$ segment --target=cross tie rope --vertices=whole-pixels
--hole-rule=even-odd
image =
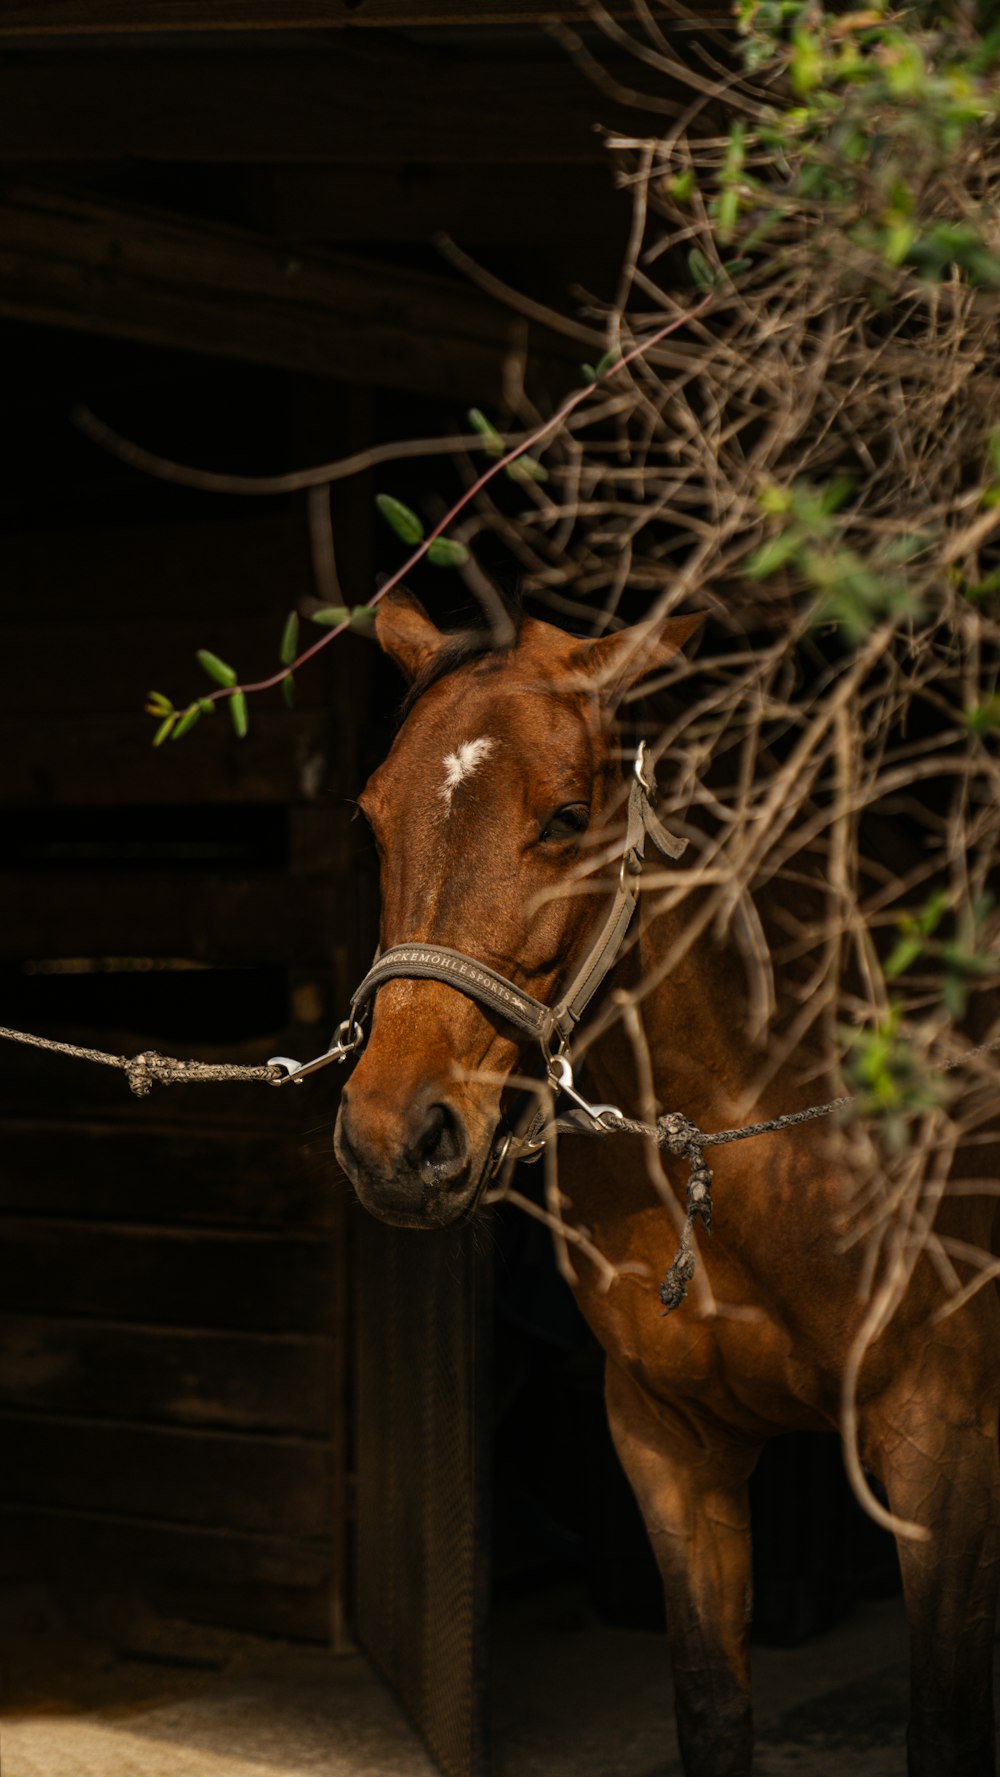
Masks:
[[[653,1139],[662,1150],[689,1163],[685,1221],[678,1247],[658,1293],[667,1315],[683,1303],[698,1260],[694,1234],[699,1220],[708,1234],[712,1229],[712,1174],[703,1150],[787,1129],[841,1112],[857,1101],[853,1094],[767,1120],[717,1132],[705,1132],[678,1112],[666,1112],[653,1125],[613,1112],[613,1121],[593,1118],[589,1134],[628,1134]],[[159,1055],[156,1051],[144,1051],[131,1058],[0,1027],[0,1038],[123,1070],[134,1095],[147,1097],[154,1084],[250,1082],[279,1085],[289,1077],[284,1068],[273,1063],[258,1065],[210,1064]],[[969,1059],[1000,1049],[999,1037],[943,1064],[943,1071],[951,1071]]]
[[[273,1064],[254,1066],[230,1064],[210,1064],[164,1056],[154,1051],[144,1051],[130,1058],[90,1048],[56,1041],[0,1026],[0,1038],[118,1069],[124,1072],[133,1093],[140,1097],[148,1096],[154,1083],[164,1085],[186,1082],[223,1082],[246,1081],[279,1085],[286,1076],[285,1070]]]

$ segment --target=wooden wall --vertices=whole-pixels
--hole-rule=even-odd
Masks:
[[[375,895],[364,835],[349,806],[386,736],[376,732],[398,691],[365,642],[350,637],[301,678],[299,707],[253,702],[249,738],[237,744],[223,714],[153,755],[143,699],[150,686],[186,697],[199,685],[194,648],[211,647],[246,673],[273,669],[285,612],[315,591],[304,499],[229,499],[154,482],[103,454],[70,423],[77,403],[167,458],[258,476],[333,458],[376,441],[464,430],[471,403],[500,415],[506,351],[530,352],[529,381],[544,407],[601,345],[593,321],[551,327],[536,304],[576,309],[575,285],[612,297],[629,218],[595,125],[641,127],[621,79],[596,89],[539,25],[548,3],[382,0],[226,5],[48,1],[0,8],[0,339],[6,378],[0,469],[0,1022],[107,1047],[254,1060],[321,1049],[371,951]],[[352,1203],[339,1193],[329,1151],[337,1082],[327,1075],[300,1088],[191,1087],[131,1100],[121,1075],[0,1045],[0,1579],[53,1583],[69,1596],[123,1595],[172,1614],[293,1636],[342,1639],[349,1576],[346,1273]],[[400,561],[396,539],[368,537],[374,484],[359,476],[334,491],[337,563],[349,603],[369,597],[374,571]],[[394,464],[377,484],[434,514],[461,482],[449,462]],[[432,244],[441,229],[527,299],[514,305],[449,266]],[[445,622],[466,598],[459,580],[428,569],[416,588]]]
[[[199,683],[193,649],[208,645],[246,670],[272,664],[286,610],[314,590],[304,506],[200,499],[145,485],[69,435],[64,412],[81,379],[133,374],[153,433],[193,399],[212,402],[212,375],[129,347],[106,348],[101,369],[51,335],[17,341],[36,363],[15,410],[22,462],[7,461],[7,525],[0,609],[0,819],[6,837],[0,879],[3,1022],[132,1054],[142,1048],[247,1061],[322,1050],[359,967],[366,914],[347,797],[358,790],[371,644],[352,637],[302,681],[294,714],[276,698],[252,710],[249,740],[237,743],[225,714],[154,754],[141,701],[150,684],[181,694]],[[166,1614],[321,1640],[341,1632],[346,1565],[345,1246],[347,1215],[330,1149],[336,1082],[330,1075],[280,1092],[262,1086],[189,1086],[134,1100],[121,1073],[3,1045],[0,1068],[3,1157],[0,1167],[0,1572],[69,1593],[138,1599]],[[364,426],[359,397],[325,384],[321,420],[310,420],[305,386],[287,398],[276,454],[318,430],[332,454]],[[343,572],[363,571],[368,522],[339,525]],[[274,393],[248,375],[229,433],[262,414]]]

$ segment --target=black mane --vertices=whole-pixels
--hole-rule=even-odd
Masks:
[[[411,683],[400,708],[399,721],[403,721],[419,699],[431,686],[471,661],[500,664],[518,642],[524,615],[519,599],[507,594],[499,594],[507,622],[503,638],[498,644],[497,635],[500,624],[489,627],[481,626],[454,632],[433,655],[426,666]]]

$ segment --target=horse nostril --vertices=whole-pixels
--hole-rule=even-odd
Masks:
[[[467,1148],[464,1127],[455,1113],[446,1104],[434,1103],[428,1109],[411,1151],[412,1162],[425,1176],[430,1175],[434,1183],[449,1183],[460,1174],[466,1164]]]

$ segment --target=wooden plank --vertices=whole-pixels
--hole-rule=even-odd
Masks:
[[[334,1194],[341,1186],[332,1151],[332,1118],[325,1123],[323,1147],[309,1155],[301,1152],[302,1139],[291,1133],[243,1132],[240,1102],[231,1100],[230,1120],[221,1127],[184,1131],[156,1122],[162,1101],[143,1101],[142,1125],[51,1117],[44,1126],[4,1114],[4,1163],[0,1173],[0,1210],[8,1213],[154,1223],[159,1226],[220,1227],[276,1232],[331,1231],[335,1220]],[[302,1092],[288,1087],[309,1124],[316,1120]],[[268,1106],[277,1108],[278,1094],[269,1094]]]
[[[327,1440],[185,1430],[99,1422],[41,1414],[21,1415],[5,1411],[0,1413],[4,1460],[0,1474],[0,1493],[8,1503],[99,1510],[175,1522],[285,1536],[318,1537],[329,1532],[330,1453]]]
[[[79,1601],[81,1594],[95,1599],[139,1593],[163,1614],[255,1632],[325,1642],[328,1638],[331,1559],[329,1543],[155,1524],[92,1513],[0,1506],[0,1572],[7,1581],[47,1582],[54,1592]]]
[[[182,624],[193,618],[231,623],[268,617],[276,626],[295,599],[315,594],[305,512],[287,513],[277,509],[262,515],[244,502],[232,501],[227,516],[208,523],[172,518],[168,524],[131,524],[31,532],[8,531],[4,544],[5,571],[0,580],[0,622],[44,622],[48,639],[55,639],[64,623],[80,623],[83,612],[95,647],[114,648],[106,633],[127,621],[159,615]],[[188,661],[192,684],[198,670]],[[300,466],[276,462],[275,469]]]
[[[98,1324],[55,1317],[0,1315],[0,1407],[164,1424],[182,1428],[308,1434],[321,1439],[329,1435],[334,1366],[332,1343],[323,1337],[242,1334],[150,1328],[126,1324]]]
[[[0,200],[0,314],[332,377],[486,403],[499,397],[504,356],[522,325],[503,305],[454,280],[342,255],[292,255],[262,238],[218,225],[209,226],[123,205],[92,202],[70,195],[27,190]],[[570,342],[535,328],[531,338],[568,377],[579,353]]]
[[[64,716],[50,712],[27,732],[25,723],[0,716],[0,803],[80,806],[305,802],[329,797],[336,758],[332,718],[325,712],[291,712],[253,705],[248,738],[237,743],[227,721],[203,722],[190,738],[197,751],[185,753],[185,741],[154,754],[150,751],[150,719],[139,710],[129,715]]]
[[[607,160],[596,123],[639,131],[652,120],[597,89],[564,53],[538,36],[533,47],[503,45],[470,56],[454,46],[437,53],[423,45],[337,39],[333,47],[269,48],[257,53],[119,47],[96,55],[38,51],[0,63],[0,160],[11,164],[138,159],[171,162],[323,163],[354,168],[398,163],[479,165],[592,164]],[[614,65],[630,87],[643,84],[635,62]],[[658,97],[670,96],[662,75],[650,80]]]
[[[76,711],[99,714],[142,712],[150,685],[167,689],[179,703],[216,688],[195,661],[196,648],[207,647],[234,665],[245,680],[262,679],[277,670],[280,637],[289,606],[296,597],[279,586],[270,611],[260,615],[206,610],[199,616],[178,617],[168,611],[150,619],[146,605],[122,616],[112,629],[86,621],[13,622],[4,628],[0,662],[0,707],[9,713],[40,711],[53,701],[64,714]],[[326,706],[320,671],[302,674],[300,707]],[[352,635],[346,642],[350,652],[366,645],[363,639]],[[303,624],[303,646],[321,633]],[[169,531],[161,537],[161,552],[170,555]],[[308,583],[297,590],[315,596],[315,587]],[[215,712],[228,729],[225,708]],[[150,741],[156,725],[147,717]]]
[[[181,956],[215,962],[326,962],[352,919],[351,886],[325,877],[297,877],[275,873],[222,874],[146,871],[107,875],[98,870],[79,873],[68,893],[68,878],[51,872],[0,873],[0,897],[5,911],[0,927],[0,957]]]
[[[31,37],[48,33],[72,36],[92,34],[198,32],[388,28],[536,26],[555,16],[578,24],[585,13],[577,0],[481,0],[398,0],[284,0],[211,0],[210,6],[203,0],[4,0],[0,15],[0,35]],[[633,15],[629,0],[604,0],[605,10],[624,19]],[[729,15],[719,13],[719,22],[732,23]]]
[[[325,1331],[330,1311],[332,1266],[330,1244],[322,1238],[261,1236],[169,1230],[4,1218],[0,1229],[0,1300],[10,1312],[75,1314],[96,1319],[135,1320],[144,1324],[315,1334]]]
[[[572,248],[573,277],[579,278],[577,259],[596,235],[611,265],[617,265],[632,214],[629,198],[614,188],[610,157],[602,164],[579,166],[537,164],[530,166],[437,165],[410,161],[389,167],[371,166],[345,174],[328,166],[273,166],[259,170],[254,204],[262,226],[284,239],[308,244],[333,243],[361,245],[391,241],[425,245],[442,231],[462,243],[547,249],[556,243]]]
[[[44,1134],[67,1125],[76,1130],[91,1122],[96,1135],[129,1128],[165,1142],[179,1136],[212,1145],[235,1129],[250,1137],[287,1140],[290,1166],[319,1166],[322,1178],[327,1176],[332,1119],[343,1071],[335,1066],[318,1072],[300,1084],[274,1088],[249,1084],[201,1084],[180,1089],[156,1087],[148,1098],[134,1098],[121,1071],[4,1041],[0,1047],[0,1114]],[[327,1025],[286,1027],[251,1041],[160,1041],[162,1050],[211,1061],[257,1064],[276,1052],[302,1057],[320,1052],[328,1038]],[[150,1046],[151,1033],[107,1026],[79,1028],[24,1018],[18,1029],[33,1022],[43,1034],[121,1055],[133,1055]],[[344,974],[344,986],[337,990],[338,1016],[365,964],[349,975],[344,957],[339,955],[331,974]]]

